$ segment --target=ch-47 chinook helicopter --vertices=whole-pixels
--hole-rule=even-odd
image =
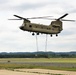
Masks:
[[[17,15],[13,15],[18,18],[20,19],[10,19],[13,20],[23,20],[23,23],[21,27],[20,25],[20,29],[24,31],[32,32],[32,35],[36,35],[33,33],[37,33],[35,34],[39,35],[39,33],[44,34],[50,34],[51,38],[54,33],[57,37],[58,35],[63,29],[62,25],[62,21],[74,21],[76,20],[71,20],[61,19],[68,15],[68,13],[67,13],[57,19],[46,18],[50,16],[39,17],[25,18],[21,17]],[[52,21],[50,25],[49,26],[41,24],[31,23],[32,22],[28,19],[39,19],[39,18],[43,19],[43,18],[51,20],[53,20],[55,21]]]

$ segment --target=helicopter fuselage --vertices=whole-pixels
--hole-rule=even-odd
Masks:
[[[23,20],[24,21],[22,25],[21,27],[20,25],[20,29],[24,31],[33,32],[32,36],[33,35],[35,34],[33,33],[37,33],[38,36],[40,34],[38,33],[45,34],[50,34],[52,37],[52,34],[56,34],[57,37],[59,32],[60,33],[63,29],[62,25],[62,21],[70,21],[75,22],[75,20],[71,20],[63,19],[65,17],[69,14],[67,13],[65,14],[60,17],[56,19],[53,19],[49,18],[50,16],[37,17],[25,18],[17,15],[13,15],[18,18],[20,19],[8,19],[11,20]],[[32,22],[28,19],[45,19],[43,18],[50,20],[55,20],[53,21],[52,21],[50,25],[45,25],[41,24],[31,23]]]
[[[50,25],[49,26],[47,25],[39,24],[28,22],[24,22],[22,26],[20,26],[20,29],[24,31],[34,32],[37,33],[49,34],[53,35],[51,34],[57,34],[61,32],[62,30],[62,22],[60,21],[52,21]]]

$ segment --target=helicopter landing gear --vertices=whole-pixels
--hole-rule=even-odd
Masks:
[[[50,36],[52,37],[52,33]]]
[[[35,35],[33,31],[32,35],[34,36]]]
[[[39,35],[38,31],[36,34]]]
[[[34,36],[35,34],[33,31],[32,35]],[[39,35],[38,31],[36,34],[37,35]]]
[[[58,34],[55,35],[58,36]]]

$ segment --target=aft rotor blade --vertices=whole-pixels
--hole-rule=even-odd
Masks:
[[[61,19],[61,21],[68,21],[75,22],[76,20],[71,20]]]
[[[56,20],[59,20],[63,18],[69,14],[67,13],[65,14]]]

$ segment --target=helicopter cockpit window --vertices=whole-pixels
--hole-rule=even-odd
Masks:
[[[24,23],[21,25],[24,26]]]

